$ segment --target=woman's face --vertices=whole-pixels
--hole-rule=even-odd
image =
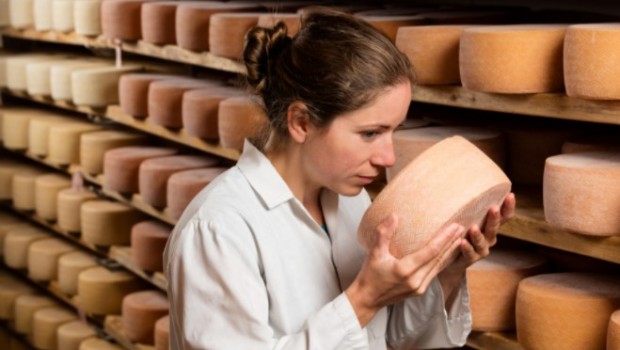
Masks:
[[[305,149],[304,173],[309,175],[310,181],[343,195],[357,195],[363,187],[373,182],[380,173],[382,168],[393,166],[395,162],[395,158],[392,139],[394,130],[406,117],[411,98],[411,87],[408,81],[399,84],[386,90],[371,103],[363,108],[336,117],[328,127],[322,129],[318,128],[312,128],[304,145]]]

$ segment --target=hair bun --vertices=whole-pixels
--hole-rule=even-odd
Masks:
[[[255,27],[246,33],[243,54],[243,58],[247,72],[247,80],[250,86],[254,87],[256,94],[261,92],[267,87],[270,69],[270,66],[276,62],[280,55],[286,48],[290,46],[292,39],[287,36],[287,27],[282,21],[278,21],[273,28]]]

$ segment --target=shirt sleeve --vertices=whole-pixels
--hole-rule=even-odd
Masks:
[[[460,347],[464,345],[471,330],[471,313],[469,307],[469,295],[466,280],[462,281],[454,301],[449,311],[445,309],[443,292],[439,282],[436,277],[424,295],[410,298],[393,306],[391,311],[387,334],[388,341],[395,350],[401,350],[414,348],[419,349]]]
[[[310,349],[333,350],[368,349],[368,338],[365,329],[361,328],[348,299],[343,293],[317,311],[307,322],[305,328],[294,334],[278,335],[269,325],[269,298],[261,270],[260,251],[253,239],[251,230],[242,218],[231,215],[219,220],[193,220],[171,237],[173,244],[169,244],[165,252],[171,320],[170,339],[172,350],[286,349],[295,350]]]

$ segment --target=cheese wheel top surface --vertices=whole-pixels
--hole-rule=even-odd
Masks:
[[[546,260],[543,256],[525,252],[523,251],[514,251],[499,249],[493,249],[487,258],[481,260],[470,266],[470,269],[481,271],[482,270],[511,270],[516,268],[521,269],[526,269],[538,266],[545,262]]]
[[[173,228],[159,221],[153,220],[146,220],[148,221],[143,221],[136,224],[132,227],[132,235],[138,233],[143,236],[157,237],[162,238],[168,238]]]
[[[519,288],[534,288],[537,290],[544,290],[549,297],[556,298],[561,298],[567,296],[574,298],[610,298],[620,300],[620,284],[614,276],[583,273],[567,273],[544,274],[530,277],[522,281]]]
[[[82,271],[79,275],[79,279],[82,281],[86,281],[98,283],[110,283],[128,281],[133,280],[134,276],[130,273],[125,271],[111,271],[103,267],[94,267]]]
[[[158,157],[145,160],[141,165],[141,169],[158,170],[184,169],[188,168],[203,167],[207,167],[217,165],[220,161],[218,158],[205,155],[204,156],[200,155],[195,156],[189,155],[178,155],[176,156],[172,156]]]
[[[596,169],[604,170],[611,169],[616,169],[620,170],[620,153],[612,152],[583,152],[581,153],[561,154],[550,157],[546,159],[547,164],[570,168]]]
[[[122,203],[104,200],[91,200],[93,201],[88,201],[82,204],[81,208],[82,212],[97,212],[118,213],[136,210],[131,207],[127,205]]]
[[[168,183],[181,182],[203,182],[207,183],[210,182],[222,173],[229,169],[225,167],[211,167],[209,168],[188,170],[176,173],[171,176]]]
[[[123,303],[124,303],[140,308],[144,308],[164,310],[169,310],[169,303],[167,297],[162,293],[158,291],[150,290],[142,291],[131,293],[125,296]]]

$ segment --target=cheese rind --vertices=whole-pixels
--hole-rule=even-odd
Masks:
[[[57,115],[50,115],[31,119],[29,125],[29,134],[28,141],[29,139],[28,151],[34,155],[41,157],[47,156],[49,151],[49,131],[52,126],[62,123],[73,122],[77,120],[70,118]]]
[[[36,180],[40,175],[50,174],[43,169],[32,168],[30,169],[16,172],[13,177],[12,185],[13,191],[13,205],[16,209],[26,211],[32,211],[36,210],[35,187]]]
[[[38,176],[35,181],[35,211],[38,216],[45,220],[52,221],[56,221],[57,217],[57,197],[59,192],[64,189],[71,187],[71,180],[69,177],[59,174],[49,174]]]
[[[97,195],[93,192],[88,190],[76,190],[72,188],[68,188],[58,192],[57,203],[57,223],[60,228],[68,232],[81,232],[81,216],[79,215],[81,206],[85,201],[92,200],[97,199]]]
[[[122,324],[124,333],[130,341],[146,344],[154,344],[154,334],[155,322],[160,318],[167,315],[169,311],[169,304],[167,298],[162,292],[152,290],[131,293],[124,297],[122,305]]]
[[[620,310],[617,310],[611,315],[608,327],[607,340],[607,348],[605,349],[611,350],[620,349]]]
[[[27,225],[29,226],[13,228],[6,234],[4,242],[4,260],[6,265],[14,269],[26,269],[28,266],[28,247],[35,241],[52,237],[47,232],[32,225]]]
[[[102,127],[93,123],[75,122],[69,123],[61,123],[50,126],[48,140],[48,154],[47,161],[63,166],[74,164],[78,164],[80,160],[80,138],[85,133],[99,131]]]
[[[88,243],[101,246],[122,245],[127,245],[130,241],[131,226],[144,219],[143,214],[137,210],[122,203],[103,200],[91,200],[82,204],[80,210],[82,229],[82,240]]]
[[[15,301],[22,296],[35,294],[35,289],[29,285],[19,280],[12,278],[2,278],[0,281],[0,320],[14,320],[15,316]]]
[[[49,281],[57,279],[59,257],[64,254],[78,250],[75,246],[57,238],[50,238],[36,241],[31,244],[28,249],[28,277],[35,281]]]
[[[56,301],[50,297],[36,294],[32,295],[22,295],[15,300],[15,329],[18,333],[32,335],[32,328],[34,313],[40,309],[47,308],[58,305]]]
[[[97,266],[96,260],[95,256],[89,254],[81,251],[74,251],[61,256],[58,261],[58,276],[57,283],[59,290],[68,295],[75,295],[77,292],[78,279],[79,273],[89,268]]]
[[[77,319],[77,315],[73,312],[63,307],[58,306],[56,307],[46,308],[36,311],[33,318],[33,327],[32,344],[38,349],[56,349],[57,341],[57,329],[62,325]]]
[[[85,105],[93,107],[104,107],[110,105],[117,105],[119,102],[118,82],[123,74],[140,71],[142,67],[135,65],[126,65],[122,67],[109,67],[82,69],[72,72],[71,79],[72,96],[74,104],[79,105]],[[105,1],[102,3],[107,3],[110,1]]]
[[[182,99],[182,122],[184,129],[188,135],[194,136],[210,140],[216,140],[219,138],[218,131],[218,117],[219,105],[221,101],[229,97],[236,96],[240,96],[244,94],[243,90],[231,88],[216,87],[218,88],[212,88],[192,90],[185,92]]]
[[[155,350],[169,350],[169,335],[170,323],[169,316],[164,316],[158,320],[155,324],[155,333],[154,342]]]
[[[93,327],[82,321],[71,321],[60,326],[57,330],[57,350],[79,350],[81,344],[84,340],[98,337]]]
[[[244,96],[239,96],[235,97],[231,97],[221,101],[219,105],[218,118],[218,133],[222,147],[227,148],[241,150],[245,138],[255,135],[263,125],[267,124],[267,117],[264,111],[257,102],[250,97]]]
[[[238,59],[242,57],[245,34],[253,27],[257,25],[260,13],[250,13],[244,12],[242,13],[217,13],[211,16],[209,27],[209,45],[211,53],[218,56],[233,59]]]
[[[14,28],[21,29],[34,25],[34,19],[33,0],[9,0],[9,21],[10,25]]]
[[[103,172],[104,154],[109,150],[116,148],[141,144],[146,142],[147,137],[143,135],[131,132],[111,130],[105,130],[103,131],[98,131],[81,134],[79,152],[80,150],[79,162],[82,170],[90,174],[99,174]]]
[[[172,79],[176,76],[161,74],[129,73],[122,76],[119,81],[119,103],[124,112],[132,116],[140,118],[144,118],[148,116],[148,92],[150,84],[155,81],[167,79]],[[159,1],[152,4],[145,4],[145,6],[150,5],[165,4]]]
[[[194,79],[166,79],[152,82],[149,86],[148,91],[148,122],[171,128],[180,128],[183,126],[182,121],[182,101],[184,92],[209,87],[218,84],[216,83]]]
[[[74,9],[73,13],[75,30],[76,34],[88,36],[93,36],[101,34],[102,31],[101,26],[101,6],[102,0],[79,0],[74,2]]]
[[[224,167],[209,167],[211,168],[188,170],[179,172],[172,174],[168,180],[167,187],[167,210],[169,215],[174,219],[178,219],[187,206],[198,193],[216,177],[228,169]]]
[[[94,267],[83,271],[79,274],[78,281],[78,303],[85,312],[99,315],[120,314],[122,309],[122,300],[126,295],[141,289],[142,285],[138,279],[131,273],[124,271],[111,271],[103,267]]]
[[[131,234],[131,245],[132,258],[135,264],[140,268],[147,271],[163,271],[163,252],[172,229],[169,225],[153,220],[138,222],[132,227]]]

